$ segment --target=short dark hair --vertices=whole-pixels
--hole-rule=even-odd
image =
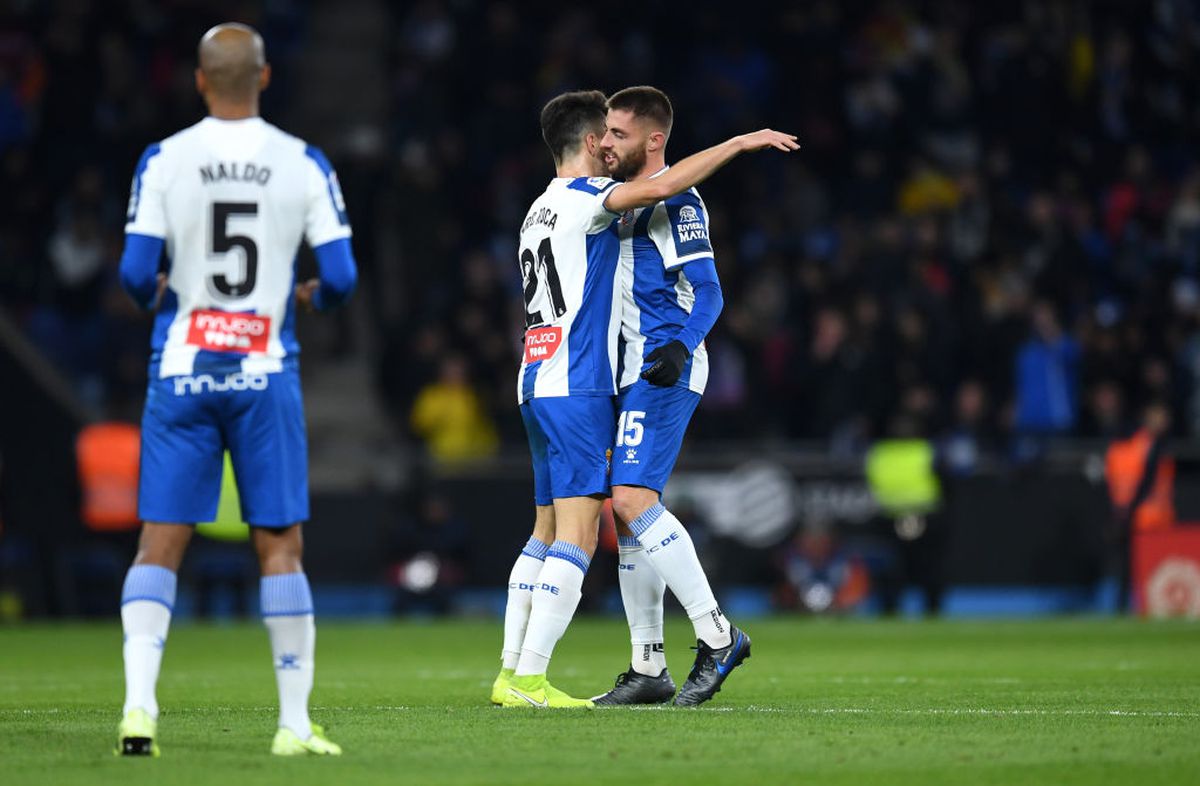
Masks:
[[[588,133],[603,135],[606,121],[607,101],[603,93],[594,90],[564,93],[549,101],[542,110],[540,120],[543,137],[553,156],[556,163],[561,163],[567,155],[578,148]]]
[[[630,111],[635,117],[647,118],[669,136],[673,121],[673,109],[669,98],[663,91],[651,86],[634,86],[619,91],[609,98],[608,104],[610,109]]]

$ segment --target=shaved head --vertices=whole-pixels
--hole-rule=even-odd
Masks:
[[[201,38],[198,48],[199,70],[203,75],[209,89],[215,97],[228,100],[248,100],[254,98],[263,87],[261,76],[266,65],[264,43],[258,32],[247,25],[236,23],[223,23],[212,28]]]

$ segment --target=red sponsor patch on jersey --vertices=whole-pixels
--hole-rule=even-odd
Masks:
[[[187,336],[187,343],[207,350],[245,354],[253,352],[266,352],[270,333],[270,317],[246,313],[235,313],[201,309],[192,313]]]
[[[547,360],[555,355],[561,343],[562,327],[546,327],[544,328],[534,328],[526,331],[524,360],[526,364]]]

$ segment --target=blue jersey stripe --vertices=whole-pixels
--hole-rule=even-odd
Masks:
[[[305,155],[314,161],[320,169],[326,180],[326,184],[331,203],[341,225],[345,226],[349,225],[348,217],[344,209],[344,205],[335,193],[336,183],[336,178],[333,167],[323,152],[318,148],[312,145],[307,145],[305,149]]]
[[[178,310],[178,298],[174,290],[168,287],[164,292],[158,311],[155,317],[151,340],[151,348],[154,355],[161,352],[165,345],[169,329],[175,318]]]
[[[146,148],[135,169],[131,196],[127,211],[127,223],[135,222],[140,202],[143,176],[151,159],[161,152],[161,143],[153,143]]]
[[[525,366],[522,381],[521,401],[526,402],[534,397],[535,385],[538,372],[543,361],[539,360],[536,362]]]
[[[620,242],[614,222],[606,231],[587,236],[587,266],[580,308],[573,320],[568,340],[570,364],[568,372],[568,388],[571,394],[613,395],[612,368],[608,345],[617,260],[619,256]]]
[[[279,336],[280,341],[287,355],[291,356],[300,352],[300,347],[295,335],[295,299],[296,269],[299,262],[298,256],[293,260],[291,281],[289,287],[289,295],[285,306],[283,323],[280,327]]]
[[[665,268],[663,253],[650,235],[650,223],[658,210],[657,206],[642,211],[634,225],[632,234],[633,268],[633,299],[639,313],[639,332],[644,338],[643,357],[654,349],[676,338],[689,318],[689,312],[680,304],[676,287],[681,277],[681,267]],[[677,385],[685,387],[690,386],[693,356],[689,356]]]

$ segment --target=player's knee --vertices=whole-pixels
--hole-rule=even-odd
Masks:
[[[139,540],[137,553],[134,560],[134,565],[156,565],[177,571],[181,562],[192,534],[191,526],[175,524],[166,524],[147,522],[143,527]]]
[[[255,528],[253,532],[254,543],[259,559],[262,575],[273,575],[302,572],[302,557],[303,547],[299,524],[283,529]]]
[[[566,541],[576,545],[587,554],[589,558],[594,555],[598,544],[597,534],[594,532],[582,532]]]
[[[620,521],[628,523],[634,520],[658,501],[658,494],[649,489],[638,487],[619,487],[613,489],[612,505],[614,514]]]
[[[628,497],[623,496],[619,496],[614,492],[612,508],[615,518],[621,522],[621,526],[625,526],[625,523],[631,521],[636,518],[639,512],[636,503]]]
[[[577,546],[590,556],[594,554],[598,543],[598,534],[596,526],[562,526],[557,533],[555,540],[570,543]]]

